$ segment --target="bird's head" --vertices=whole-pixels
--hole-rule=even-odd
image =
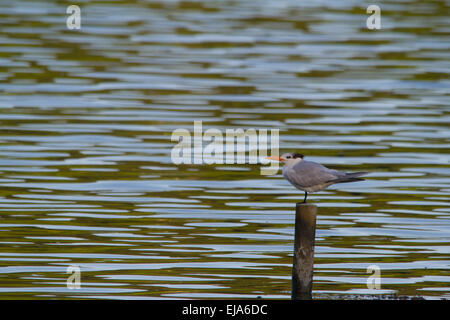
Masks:
[[[296,163],[302,161],[302,160],[304,156],[303,154],[295,153],[285,153],[280,156],[267,157],[266,159],[280,161],[280,162],[284,162],[287,164]]]

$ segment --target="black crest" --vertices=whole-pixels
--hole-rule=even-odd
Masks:
[[[299,158],[303,159],[304,157],[304,155],[302,154],[294,153],[293,156],[293,158]]]

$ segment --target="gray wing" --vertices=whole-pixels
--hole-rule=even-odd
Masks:
[[[337,179],[346,174],[335,170],[331,170],[318,163],[310,161],[303,160],[291,168],[285,173],[285,177],[292,183],[296,184],[303,187],[310,187],[325,184]]]

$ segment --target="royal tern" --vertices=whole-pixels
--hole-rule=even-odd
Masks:
[[[268,157],[267,159],[280,161],[285,163],[282,169],[283,176],[293,185],[297,188],[305,192],[305,195],[303,203],[306,203],[308,193],[320,191],[335,183],[342,183],[360,181],[365,180],[359,177],[369,173],[367,172],[356,172],[350,173],[329,169],[319,163],[303,160],[304,155],[296,153],[286,153],[279,157]]]

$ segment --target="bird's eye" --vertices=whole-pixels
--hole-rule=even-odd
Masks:
[[[292,158],[290,157],[292,156],[287,156],[288,159]]]

